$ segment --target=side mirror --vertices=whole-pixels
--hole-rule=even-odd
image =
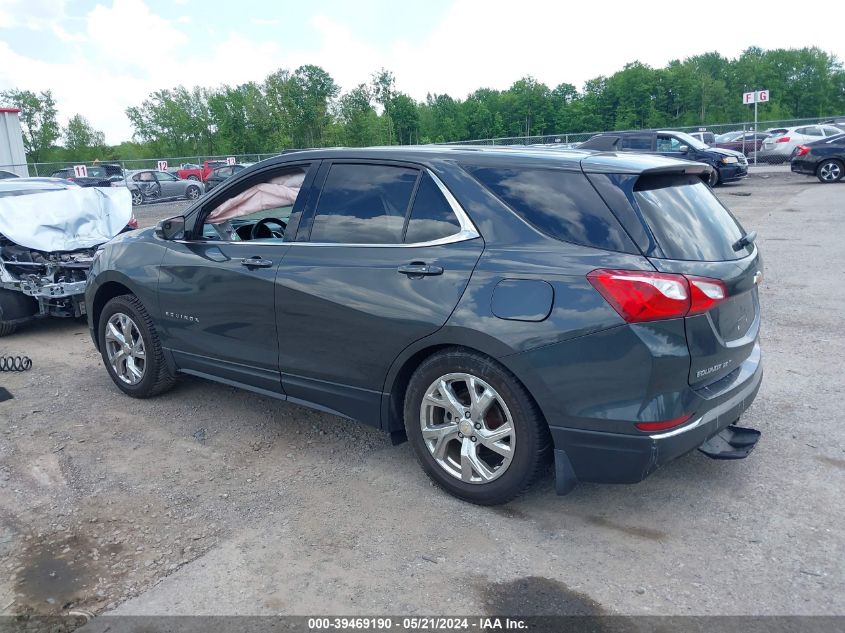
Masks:
[[[161,239],[168,240],[168,241],[178,239],[184,235],[185,225],[185,220],[184,216],[178,216],[160,221],[156,226],[155,231],[155,235]]]
[[[681,153],[688,153],[690,148],[689,147],[688,145],[681,145],[679,149]]]

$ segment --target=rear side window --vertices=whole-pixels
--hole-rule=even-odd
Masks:
[[[652,147],[652,135],[633,135],[629,136],[623,137],[622,144],[623,149],[646,151],[651,151]]]
[[[608,250],[630,252],[635,250],[629,238],[604,202],[583,174],[554,169],[515,168],[464,166],[466,170],[528,223],[551,237],[576,244]]]
[[[418,170],[395,166],[363,164],[333,164],[322,189],[311,231],[310,241],[329,243],[378,244],[401,244],[406,214],[418,175]]]
[[[743,229],[707,186],[696,176],[645,176],[640,178],[634,188],[634,198],[658,245],[667,259],[706,261],[720,261],[740,259],[751,253],[751,246],[734,252],[732,245],[744,235]]]
[[[405,243],[418,243],[431,241],[451,236],[460,231],[460,224],[451,207],[431,177],[426,172],[422,178],[415,197],[405,236]]]

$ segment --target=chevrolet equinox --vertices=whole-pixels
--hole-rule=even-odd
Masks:
[[[708,165],[653,155],[606,152],[457,147],[398,147],[390,148],[311,150],[285,154],[245,169],[196,202],[183,214],[151,228],[120,235],[97,252],[85,294],[90,331],[112,381],[127,395],[144,399],[170,389],[181,372],[368,423],[410,443],[423,469],[442,489],[479,505],[503,503],[520,494],[553,462],[558,493],[567,493],[578,481],[636,483],[669,461],[697,448],[713,458],[744,458],[755,445],[760,432],[734,425],[756,396],[762,379],[758,290],[763,268],[753,232],[747,233],[706,184]]]

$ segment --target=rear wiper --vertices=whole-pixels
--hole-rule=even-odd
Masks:
[[[732,249],[737,252],[748,246],[754,242],[757,236],[756,231],[751,231],[743,236],[732,245]]]

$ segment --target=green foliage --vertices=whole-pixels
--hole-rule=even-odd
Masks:
[[[60,135],[60,129],[57,119],[57,113],[55,101],[50,90],[42,91],[37,95],[32,91],[12,89],[0,93],[0,102],[7,107],[15,107],[21,109],[20,118],[24,147],[29,161],[34,162],[40,161]]]
[[[763,50],[752,46],[732,60],[714,51],[671,62],[659,69],[634,61],[612,75],[592,78],[579,90],[569,82],[551,88],[528,75],[516,81],[506,90],[479,88],[462,100],[446,94],[429,94],[422,103],[397,90],[394,73],[383,68],[372,74],[371,80],[343,93],[328,72],[318,66],[304,65],[292,71],[281,68],[261,81],[212,89],[180,86],[151,93],[140,105],[128,108],[126,113],[135,131],[133,141],[104,149],[101,134],[77,114],[62,132],[56,122],[55,103],[50,92],[8,91],[0,95],[3,102],[21,108],[25,143],[30,160],[148,159],[152,158],[270,153],[286,148],[426,143],[513,136],[586,132],[619,129],[693,126],[750,120],[751,109],[741,103],[741,93],[763,88],[770,90],[771,101],[760,108],[763,119],[811,118],[845,113],[845,71],[837,58],[817,48]],[[62,133],[65,148],[54,147]]]

